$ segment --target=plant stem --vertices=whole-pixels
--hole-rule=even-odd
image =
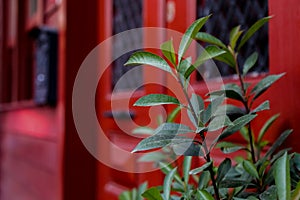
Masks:
[[[244,81],[239,69],[237,58],[237,54],[234,55],[235,63],[235,68],[237,75],[238,75],[242,90],[244,99],[243,102],[243,104],[246,110],[246,114],[248,114],[250,113],[250,109],[248,105],[248,100],[247,95],[246,97],[247,92],[244,85]],[[253,139],[251,129],[251,122],[249,122],[247,127],[248,131],[248,134],[250,146],[250,150],[252,162],[255,164],[256,163],[255,152],[253,144]]]
[[[193,117],[196,122],[198,122],[198,118],[197,118],[196,114],[189,97],[188,94],[189,93],[185,90],[184,85],[181,79],[178,76],[178,80],[180,84],[184,94],[192,113]],[[215,194],[217,200],[220,200],[219,190],[218,190],[215,177],[214,175],[213,166],[213,162],[208,168],[212,182]],[[205,159],[207,162],[207,163],[211,161],[210,153],[207,147],[206,140],[205,142],[205,137],[202,137],[201,135],[202,141],[203,139],[202,145],[204,149]]]
[[[251,124],[249,121],[248,128],[249,142],[250,143],[251,153],[252,162],[255,164],[256,162],[255,153],[253,143],[253,139],[251,129]]]
[[[208,167],[208,171],[209,171],[212,182],[213,188],[214,188],[215,196],[217,200],[221,200],[220,199],[219,191],[217,186],[216,181],[214,174],[213,167],[213,161],[212,164]],[[205,153],[205,159],[207,163],[212,161],[211,160],[209,149],[208,151],[205,139],[203,142],[206,145],[203,145]]]
[[[213,166],[213,162],[209,167],[208,169],[209,171],[213,186],[215,194],[216,199],[219,200],[220,200],[219,192],[217,186],[216,181],[214,175]],[[208,162],[210,162],[209,159],[210,161],[210,157],[208,154],[207,161]]]

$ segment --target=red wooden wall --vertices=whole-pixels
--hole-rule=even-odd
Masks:
[[[295,151],[300,152],[299,137],[300,139],[300,127],[299,122],[300,106],[299,102],[300,94],[300,58],[299,54],[300,50],[300,41],[299,37],[300,33],[300,2],[296,0],[282,1],[284,0],[270,0],[269,5],[270,15],[275,16],[271,19],[269,28],[270,62],[270,73],[279,73],[286,72],[286,74],[281,81],[275,84],[268,94],[271,96],[271,107],[274,113],[282,113],[277,127],[274,127],[273,131],[276,132],[288,128],[294,129],[293,134],[288,139],[286,146],[292,146]]]
[[[0,68],[8,70],[7,45],[14,45],[16,52],[12,58],[17,65],[16,70],[12,73],[19,73],[20,77],[25,73],[30,73],[23,78],[28,78],[23,80],[18,77],[12,81],[12,84],[19,85],[14,87],[20,87],[20,90],[14,89],[13,93],[19,92],[11,99],[10,92],[6,91],[10,88],[10,78],[8,74],[0,70],[2,102],[0,106],[0,129],[1,155],[0,200],[16,200],[20,199],[29,200],[35,200],[46,199],[44,200],[62,199],[62,167],[63,153],[64,119],[63,80],[63,59],[59,60],[58,67],[59,71],[58,84],[58,101],[56,107],[44,106],[36,106],[33,101],[22,96],[22,91],[25,92],[20,84],[26,83],[28,91],[31,91],[33,83],[32,73],[34,72],[24,64],[31,57],[26,57],[32,50],[28,44],[31,39],[27,36],[34,26],[46,25],[58,30],[61,37],[63,34],[63,20],[65,12],[63,3],[56,4],[55,2],[50,4],[40,4],[44,1],[38,1],[38,15],[28,19],[27,6],[29,1],[14,1],[19,10],[14,14],[17,19],[17,37],[13,38],[12,43],[6,44],[9,39],[7,33],[9,21],[8,14],[10,0],[2,0],[0,4],[0,14],[5,23],[1,24],[1,55]],[[59,54],[63,55],[63,43],[59,43]],[[43,9],[43,16],[39,15]]]

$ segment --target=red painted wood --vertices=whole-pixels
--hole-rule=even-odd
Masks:
[[[98,44],[99,33],[97,28],[99,24],[98,11],[98,4],[100,1],[95,0],[91,1],[66,1],[64,9],[66,9],[65,21],[65,49],[64,53],[65,57],[65,70],[63,80],[64,84],[62,89],[64,93],[64,99],[63,104],[65,107],[65,114],[64,118],[65,122],[63,158],[63,199],[96,199],[96,181],[97,177],[96,170],[96,160],[88,152],[83,145],[77,133],[74,123],[72,113],[72,93],[74,81],[78,70],[81,64],[90,51]]]
[[[0,24],[1,26],[1,39],[0,44],[1,52],[0,50],[1,55],[0,70],[1,82],[2,84],[0,85],[1,89],[0,100],[1,103],[9,102],[11,99],[11,92],[10,87],[8,87],[9,80],[10,74],[11,76],[10,70],[7,66],[9,53],[6,47],[7,43],[4,41],[8,41],[8,31],[7,33],[8,27],[8,5],[7,1],[1,1],[1,17],[2,23]]]
[[[294,132],[288,140],[287,146],[292,146],[295,151],[300,151],[299,141],[300,127],[298,120],[300,111],[300,106],[299,102],[300,94],[300,81],[299,77],[300,73],[300,59],[299,55],[300,47],[300,42],[299,38],[300,32],[300,5],[298,0],[292,0],[287,2],[282,0],[276,0],[272,1],[269,1],[269,5],[270,15],[274,16],[270,21],[269,31],[270,55],[270,73],[279,73],[286,72],[286,75],[277,83],[271,89],[268,94],[271,96],[272,103],[271,105],[274,113],[282,113],[279,121],[272,131],[277,134],[281,131],[288,128],[294,129]]]
[[[44,7],[43,2],[45,1],[36,1],[36,12],[32,13],[30,13],[30,3],[35,1],[30,0],[26,0],[24,1],[25,5],[23,7],[26,11],[26,15],[25,20],[26,18],[26,23],[25,25],[27,30],[29,30],[37,26],[38,26],[43,23],[43,9]]]
[[[34,53],[30,47],[31,43],[26,25],[26,6],[27,1],[16,1],[19,3],[18,20],[18,34],[14,46],[13,62],[17,64],[15,68],[19,72],[14,72],[13,91],[10,85],[11,79],[9,74],[8,53],[11,43],[1,45],[2,54],[4,58],[0,62],[0,67],[5,70],[1,72],[1,83],[5,77],[4,85],[0,85],[5,89],[2,99],[6,104],[1,104],[0,108],[1,162],[1,171],[0,180],[1,186],[0,199],[29,199],[33,200],[46,199],[62,199],[62,142],[64,130],[63,107],[63,96],[59,95],[57,107],[47,107],[49,106],[37,107],[30,99],[32,94],[28,96],[28,91],[32,91],[33,79],[30,73],[34,72],[30,68],[31,63],[28,63]],[[60,9],[55,12],[56,20],[51,21],[47,21],[44,25],[55,27],[61,32],[62,28],[61,23],[63,18],[64,10]],[[61,76],[64,69],[63,56],[60,56],[58,71]],[[62,85],[64,79],[60,76],[58,80],[59,93],[64,93]],[[1,0],[1,4],[5,4],[5,14],[9,9],[6,0]],[[59,54],[63,55],[64,50],[60,44]],[[65,42],[60,34],[59,42]],[[7,18],[4,16],[5,23],[9,23]],[[17,101],[13,103],[8,103],[12,100]],[[19,101],[26,99],[30,101]],[[3,92],[1,87],[1,93]],[[0,35],[2,41],[2,36]]]
[[[59,199],[60,197],[58,181],[59,177],[57,165],[58,161],[58,150],[56,142],[48,141],[42,139],[34,138],[30,136],[25,136],[23,132],[22,134],[6,134],[4,138],[2,138],[2,147],[5,151],[2,158],[1,194],[1,199],[8,199],[4,196],[9,196],[9,199],[17,199],[18,196],[24,192],[28,196],[32,199]],[[22,187],[18,189],[18,185]]]
[[[146,85],[143,90],[137,91],[131,98],[128,92],[121,92],[117,94],[117,98],[111,100],[111,88],[109,83],[111,82],[111,70],[108,69],[100,80],[98,88],[97,97],[98,116],[100,124],[104,131],[113,143],[120,147],[125,149],[129,152],[134,148],[138,140],[131,136],[126,135],[126,133],[120,131],[113,119],[104,116],[103,113],[111,111],[111,101],[118,104],[118,110],[125,110],[129,108],[126,102],[130,97],[130,101],[129,109],[135,112],[135,122],[141,125],[150,123],[150,119],[145,109],[133,107],[132,104],[140,97],[145,94],[162,92],[163,88],[158,85]],[[136,187],[140,183],[146,179],[150,182],[150,185],[157,184],[161,181],[161,175],[157,176],[154,174],[137,174],[118,171],[99,163],[98,172],[98,186],[99,188],[98,199],[118,199],[118,195],[126,188]],[[164,1],[158,0],[147,0],[143,2],[144,10],[144,26],[149,27],[165,27],[164,14]],[[102,1],[100,5],[99,20],[100,18],[100,42],[110,37],[112,33],[112,1],[108,0],[109,1]],[[164,81],[164,73],[147,68],[148,69],[144,69],[144,79],[155,79],[157,83]],[[143,39],[146,46],[150,43],[160,44],[164,40],[164,36],[160,33],[155,33],[149,34],[145,33]],[[111,156],[112,163],[118,164],[120,159],[113,151],[110,151],[109,145],[101,143],[102,149],[106,146],[108,156]],[[135,160],[129,160],[126,164],[129,167],[138,167],[141,165]],[[100,60],[110,59],[111,53],[110,46],[107,46],[107,51]],[[153,116],[156,116],[160,113],[156,110]],[[159,51],[153,50],[157,53]]]

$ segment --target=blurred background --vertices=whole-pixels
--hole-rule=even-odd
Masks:
[[[241,62],[254,51],[259,51],[259,62],[247,78],[252,82],[257,82],[268,73],[287,73],[262,99],[270,98],[272,111],[263,111],[262,116],[266,119],[276,113],[281,113],[281,117],[271,131],[267,139],[272,142],[283,129],[291,128],[295,131],[284,146],[300,151],[299,141],[300,127],[298,120],[300,112],[300,78],[300,39],[300,2],[296,0],[174,0],[90,0],[86,1],[66,0],[0,0],[0,200],[73,200],[116,199],[122,191],[136,186],[147,179],[152,186],[163,181],[163,176],[158,172],[139,174],[121,172],[106,166],[96,160],[84,147],[77,134],[72,115],[72,94],[74,81],[80,65],[92,49],[109,37],[126,30],[143,27],[161,27],[183,32],[196,19],[209,14],[213,15],[203,30],[220,38],[227,44],[230,29],[239,24],[245,29],[264,16],[273,15],[271,22],[250,40],[241,54]],[[123,65],[130,55],[126,54],[113,62],[100,79],[95,100],[99,123],[103,125],[107,137],[114,143],[129,151],[133,149],[138,140],[122,132],[114,121],[112,111],[125,123],[130,118],[142,126],[149,122],[147,110],[130,107],[130,116],[123,115],[126,105],[121,103],[127,100],[132,102],[142,95],[159,92],[168,93],[166,89],[158,84],[154,85],[146,85],[136,91],[134,96],[128,95],[133,88],[143,83],[146,78],[153,77],[157,83],[161,82],[172,85],[164,73],[145,70],[139,70],[118,89],[119,100],[108,98],[119,79],[126,71]],[[146,44],[152,42],[161,44],[171,36],[162,34],[150,35],[142,34],[133,36],[124,41],[117,41],[101,55],[101,59],[110,59],[118,49],[139,42]],[[139,166],[136,160],[121,159],[107,148],[107,155],[115,165]],[[190,82],[197,93],[203,95],[208,91],[201,75],[195,75]],[[216,63],[225,81],[236,80],[229,67]],[[205,78],[213,78],[209,68],[203,67]],[[119,101],[121,106],[116,110],[112,110],[111,101]],[[265,121],[255,121],[255,128],[260,128]],[[231,137],[235,141],[240,141],[239,137]],[[99,70],[103,67],[100,60]],[[198,50],[194,48],[195,56]],[[106,146],[99,141],[99,145]],[[216,153],[215,157],[221,156]]]

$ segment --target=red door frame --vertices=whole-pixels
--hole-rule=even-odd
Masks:
[[[269,37],[270,43],[270,65],[269,69],[271,74],[286,71],[291,74],[272,88],[271,91],[265,94],[264,98],[271,98],[271,104],[272,108],[276,108],[270,112],[266,112],[263,114],[263,118],[269,117],[275,112],[280,111],[285,119],[289,119],[291,125],[297,129],[299,129],[295,121],[295,113],[300,109],[284,111],[284,105],[281,99],[275,98],[276,90],[284,88],[284,94],[287,96],[292,94],[293,98],[289,99],[290,105],[295,105],[294,99],[298,97],[293,90],[295,86],[290,89],[286,90],[289,80],[295,82],[297,87],[299,85],[295,75],[299,73],[298,69],[295,73],[296,67],[300,62],[295,54],[300,46],[292,39],[297,38],[299,31],[294,25],[297,20],[297,8],[300,9],[295,0],[293,4],[289,4],[288,9],[293,11],[291,15],[286,16],[286,6],[283,1],[278,0],[269,2],[270,15],[277,15],[270,22],[270,33]],[[166,2],[175,2],[176,9],[180,10],[180,15],[175,15],[175,20],[165,24],[162,20],[164,17],[164,11],[160,9],[157,12],[157,7],[158,5],[161,9],[164,5],[163,1],[153,1],[147,0],[144,5],[148,8],[145,11],[145,26],[159,26],[177,30],[183,32],[187,26],[191,24],[195,18],[196,15],[192,9],[196,5],[196,1],[194,0],[186,2],[178,0],[171,1],[170,0]],[[101,21],[99,28],[100,37],[100,41],[102,41],[111,35],[110,19],[111,9],[111,1],[102,1],[100,7],[99,18]],[[114,193],[108,194],[107,189],[117,188],[108,186],[110,173],[110,169],[100,164],[98,168],[99,191],[98,196],[101,199],[107,194],[109,195],[104,197],[116,198],[120,190]],[[98,109],[99,113],[109,109],[106,98],[99,98],[99,101],[102,106]],[[194,88],[198,93],[203,94],[205,91],[203,84],[194,84]],[[284,19],[289,19],[288,30],[283,29],[278,32],[278,28],[287,20]],[[289,46],[282,45],[283,41],[280,37],[282,35],[286,35],[290,37],[287,41]],[[106,96],[107,91],[111,91],[108,84],[106,87],[101,89]],[[272,130],[276,132],[269,138],[271,141],[275,139],[278,132],[278,130]],[[285,121],[281,121],[279,125],[274,129],[278,128],[283,129]],[[255,83],[259,81],[263,76],[250,80]],[[263,121],[258,121],[255,125],[259,128],[263,123]],[[157,90],[152,88],[148,90],[146,88],[146,93],[152,92]],[[285,66],[286,62],[289,64],[287,68],[282,68],[277,64]],[[109,76],[107,76],[104,82],[110,82]],[[157,13],[154,15],[148,15],[148,11],[150,13]],[[291,142],[291,144],[295,147],[295,142]],[[103,177],[103,173],[107,173],[107,176]],[[101,116],[100,120],[106,121]],[[292,47],[293,51],[291,51],[289,47]],[[218,88],[218,84],[216,84],[216,89]],[[172,83],[167,80],[170,85]],[[146,73],[152,73],[150,71]]]
[[[129,109],[134,111],[138,123],[145,124],[149,119],[145,116],[146,111],[140,108],[138,109],[132,106],[133,102],[143,95],[151,93],[159,93],[163,92],[163,88],[158,85],[146,85],[142,90],[137,92],[133,96],[129,97],[127,92],[122,92],[117,95],[117,99],[110,100],[112,99],[111,90],[111,76],[112,70],[108,68],[101,79],[97,97],[98,108],[97,109],[99,121],[102,127],[110,139],[117,138],[117,145],[124,146],[129,152],[139,140],[126,136],[126,134],[119,131],[117,126],[112,118],[109,118],[104,114],[112,111],[111,105],[111,101],[118,102],[118,105],[122,105],[117,109],[127,109],[127,101],[130,97],[130,104]],[[124,189],[136,186],[144,179],[149,178],[149,176],[130,173],[121,172],[108,167],[101,163],[98,163],[98,199],[118,199],[118,196]],[[165,27],[164,14],[165,2],[162,0],[144,0],[143,3],[144,12],[143,13],[144,16],[143,27]],[[100,23],[99,29],[100,37],[100,42],[112,36],[112,0],[108,0],[106,1],[101,1],[99,9],[100,9],[99,15]],[[157,83],[163,81],[165,75],[160,71],[147,68],[144,68],[143,73],[145,82],[147,78],[153,79],[154,76]],[[150,43],[159,44],[164,41],[164,36],[157,32],[157,35],[150,34],[152,35],[143,34],[143,40],[145,44]],[[110,59],[111,53],[110,46],[107,46],[107,50],[104,57],[100,59]],[[112,162],[117,158],[111,157]],[[100,144],[100,146],[104,146],[107,144]],[[110,154],[109,149],[107,149],[107,153]],[[135,165],[135,161],[130,164]],[[156,177],[153,181],[158,181]],[[123,185],[122,186],[122,182],[127,184]],[[120,110],[113,110],[114,112]]]
[[[270,63],[269,68],[270,74],[281,73],[285,71],[289,72],[289,76],[294,79],[294,83],[298,80],[292,77],[299,73],[299,66],[298,68],[294,65],[299,62],[295,62],[295,58],[300,57],[295,55],[295,51],[298,47],[294,40],[299,32],[297,28],[293,25],[297,23],[297,9],[296,2],[288,4],[288,7],[283,5],[283,1],[278,0],[276,1],[269,1],[269,11],[270,15],[275,15],[275,17],[270,20],[269,31]],[[295,122],[296,116],[295,110],[289,110],[289,113],[285,112],[282,105],[282,100],[274,97],[276,88],[285,91],[285,96],[289,96],[293,93],[292,88],[287,90],[287,77],[275,84],[272,89],[256,102],[256,106],[264,100],[271,98],[271,111],[264,111],[260,113],[260,120],[254,120],[253,127],[256,131],[263,125],[266,119],[277,112],[281,112],[284,116],[283,119],[290,119],[290,123],[294,125],[291,127],[298,127]],[[168,23],[167,27],[173,30],[184,32],[187,27],[195,20],[196,13],[196,9],[190,9],[196,7],[196,0],[192,0],[187,2],[178,0],[169,0],[168,2],[175,5],[175,15],[174,20]],[[204,95],[208,92],[206,85],[202,82],[195,81],[195,77],[192,77],[191,81],[193,89],[197,94]],[[272,142],[277,138],[279,133],[278,125],[271,130],[275,133],[265,137]],[[256,77],[247,77],[248,81],[254,84],[266,76],[266,74],[262,74]],[[287,37],[280,38],[281,35],[286,35],[288,38],[289,45],[282,48],[278,51],[279,45],[282,45],[283,39]],[[217,90],[220,88],[220,83],[216,82],[210,82],[210,89]],[[285,29],[279,29],[281,34],[279,36],[278,26],[282,26],[287,19],[289,22],[287,27],[291,28],[286,31]],[[279,66],[285,66],[283,58],[289,57],[289,66],[294,66],[284,68]],[[241,138],[237,135],[235,135],[230,139],[241,143]],[[174,84],[171,76],[168,76],[168,84],[170,87]],[[237,82],[236,80],[226,78],[223,83],[230,82]],[[292,105],[294,105],[294,99],[289,99]],[[288,9],[292,10],[291,14],[287,15]],[[283,130],[283,126],[281,121],[280,130]],[[294,147],[296,147],[295,142],[290,144]],[[196,52],[196,50],[192,46],[192,51]],[[194,54],[190,52],[191,56],[195,56],[195,52]],[[281,58],[282,64],[277,60]],[[296,97],[296,94],[291,95]],[[289,49],[291,46],[293,50]],[[294,116],[290,117],[292,113]],[[180,9],[180,11],[176,12]]]

